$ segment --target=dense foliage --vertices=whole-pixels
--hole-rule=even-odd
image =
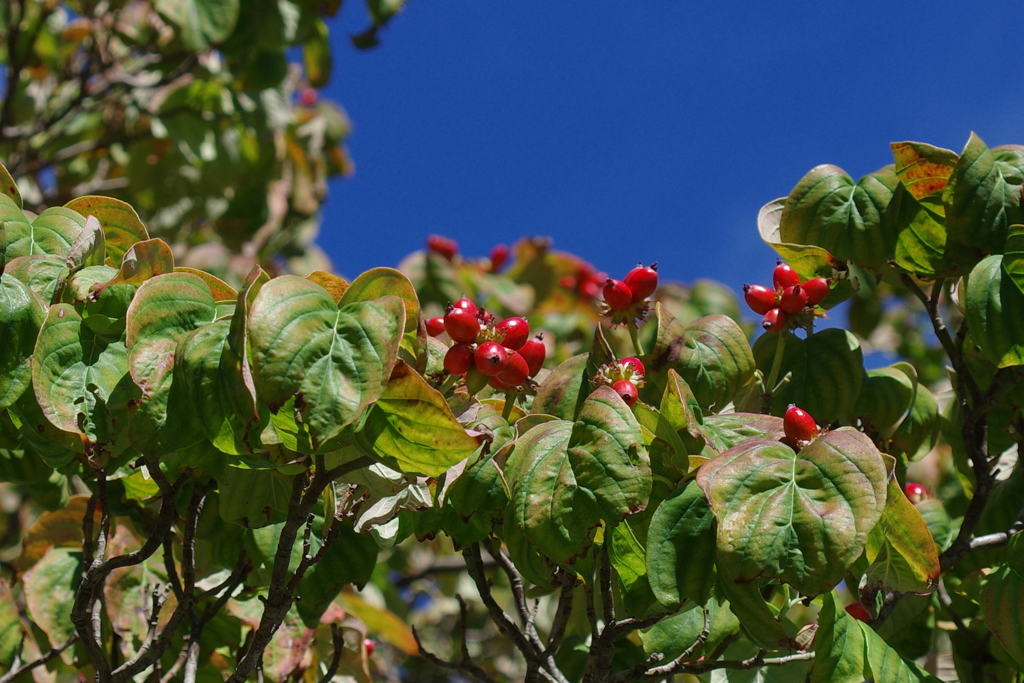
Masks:
[[[330,78],[333,63],[327,20],[341,10],[341,0],[6,0],[0,4],[0,62],[5,68],[0,90],[0,157],[19,181],[26,206],[36,212],[83,195],[102,194],[125,200],[145,216],[149,233],[170,243],[180,261],[239,281],[256,262],[307,271],[324,267],[328,260],[314,243],[319,227],[318,211],[325,197],[327,180],[353,168],[343,145],[351,129],[343,110],[317,94]],[[370,27],[352,41],[363,48],[375,44],[377,31],[402,7],[402,0],[367,0]]]
[[[442,676],[444,667],[480,679],[625,681],[753,670],[784,680],[916,680],[956,674],[962,680],[1013,680],[1024,673],[1022,498],[1024,259],[1024,148],[989,148],[974,135],[960,154],[919,143],[893,144],[894,164],[855,182],[834,166],[818,166],[760,214],[761,235],[790,265],[776,267],[773,285],[746,295],[767,329],[751,346],[734,297],[717,284],[658,285],[656,271],[639,267],[620,282],[537,238],[471,260],[437,237],[395,269],[373,268],[349,283],[323,271],[274,277],[255,267],[238,290],[203,270],[178,266],[166,242],[151,237],[132,207],[114,198],[85,196],[34,214],[4,168],[0,199],[0,319],[0,480],[8,483],[0,600],[0,681],[28,669],[79,670],[99,680],[245,680],[259,670],[268,681],[300,676]],[[543,332],[547,365],[498,374],[526,349],[524,325]],[[850,298],[850,329],[813,329],[828,309]],[[865,371],[863,349],[902,350],[907,360]],[[444,367],[459,344],[473,359]]]

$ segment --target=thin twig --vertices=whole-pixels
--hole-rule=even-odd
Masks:
[[[19,677],[38,667],[43,665],[59,655],[65,650],[76,642],[79,637],[77,633],[71,635],[69,639],[59,646],[52,648],[35,659],[15,668],[0,676],[0,683],[10,683],[14,681]]]

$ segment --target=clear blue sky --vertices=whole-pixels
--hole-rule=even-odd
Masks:
[[[618,277],[638,261],[657,261],[666,277],[684,281],[711,276],[737,289],[744,281],[767,281],[775,256],[757,237],[755,219],[760,205],[787,192],[805,172],[818,163],[835,163],[856,177],[890,162],[889,141],[916,139],[959,150],[973,128],[990,144],[1024,143],[1024,75],[1019,28],[1023,13],[1018,2],[853,2],[849,1],[761,3],[660,1],[627,2],[413,0],[382,35],[382,46],[365,54],[349,47],[346,38],[366,25],[359,5],[349,2],[333,27],[336,50],[334,78],[326,93],[344,104],[356,128],[349,147],[358,167],[354,178],[332,183],[320,240],[340,272],[350,276],[374,265],[393,265],[434,231],[456,238],[467,255],[485,255],[492,244],[528,234],[551,235],[556,247],[575,251]]]

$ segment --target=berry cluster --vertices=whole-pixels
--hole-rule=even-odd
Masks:
[[[511,317],[500,321],[465,296],[449,305],[444,316],[429,319],[426,324],[428,333],[434,337],[446,332],[454,343],[444,357],[444,370],[453,375],[465,375],[471,371],[475,371],[488,378],[492,388],[507,391],[523,385],[541,369],[546,355],[545,345],[539,336],[531,339],[528,321],[521,317]]]
[[[454,261],[459,252],[459,246],[457,242],[441,235],[435,234],[428,236],[426,243],[428,251],[436,254],[450,262]],[[493,273],[500,272],[509,257],[509,247],[504,244],[497,244],[491,250],[486,267],[487,271]]]
[[[628,406],[634,406],[638,399],[638,388],[643,386],[645,380],[646,370],[644,364],[637,357],[629,357],[610,362],[600,367],[593,380],[594,384],[611,386],[614,391],[619,395]]]
[[[792,403],[788,408],[783,419],[783,426],[786,443],[798,450],[804,447],[818,435],[820,430],[815,420],[809,413]]]
[[[575,275],[566,275],[560,278],[559,283],[563,288],[574,290],[578,296],[584,299],[595,299],[600,292],[602,283],[607,279],[605,275],[599,272],[589,263],[581,262],[577,268]]]
[[[603,298],[607,309],[605,313],[611,316],[614,322],[626,323],[636,319],[644,319],[650,306],[648,299],[656,290],[658,283],[657,264],[647,266],[639,265],[631,270],[622,281],[610,278],[606,279],[603,288]]]
[[[774,289],[764,286],[747,284],[743,286],[745,299],[748,305],[755,313],[763,315],[762,326],[767,332],[779,332],[784,330],[794,317],[806,312],[813,312],[814,307],[826,298],[830,290],[830,280],[822,277],[809,279],[802,282],[800,276],[788,265],[779,260],[773,272],[773,281]]]

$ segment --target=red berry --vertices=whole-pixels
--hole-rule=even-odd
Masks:
[[[604,283],[603,293],[605,301],[611,309],[619,311],[629,309],[633,302],[633,294],[631,288],[623,282],[609,278]]]
[[[444,358],[444,369],[451,374],[458,375],[465,374],[472,366],[474,358],[473,350],[469,344],[463,343],[458,343],[449,348]]]
[[[786,437],[795,442],[804,442],[812,440],[818,434],[819,429],[813,417],[807,412],[795,405],[790,405],[784,416],[783,426]]]
[[[526,361],[521,354],[513,350],[508,350],[506,362],[496,377],[503,382],[511,386],[518,386],[523,384],[529,376],[529,367]]]
[[[649,266],[638,266],[632,269],[624,279],[624,283],[632,290],[632,298],[634,302],[645,299],[655,292],[658,282],[658,276],[656,263]]]
[[[526,341],[519,350],[519,354],[526,360],[529,370],[529,374],[531,377],[537,374],[544,362],[546,355],[546,347],[539,337],[535,337]]]
[[[908,482],[904,488],[905,494],[910,501],[915,505],[930,496],[930,491],[924,486],[918,483],[912,482]]]
[[[453,260],[458,251],[458,244],[453,240],[446,237],[434,234],[436,235],[430,235],[427,239],[427,246],[429,250],[441,256],[449,261]]]
[[[451,304],[452,306],[466,310],[474,316],[478,315],[478,308],[472,300],[466,297],[461,297]]]
[[[368,638],[364,638],[363,643],[363,647],[368,657],[373,655],[375,651],[375,641]]]
[[[864,622],[868,622],[871,620],[871,616],[866,607],[862,604],[858,602],[846,604],[845,609],[848,614],[854,618]]]
[[[444,323],[445,329],[452,340],[458,342],[471,343],[475,341],[480,328],[476,315],[463,308],[450,307],[444,318]]]
[[[490,261],[490,272],[495,273],[499,272],[503,267],[507,260],[509,253],[509,248],[503,244],[498,244],[492,248],[489,259]]]
[[[490,377],[496,376],[502,369],[505,364],[508,357],[508,350],[502,345],[494,341],[480,344],[474,353],[475,367],[483,374]]]
[[[788,315],[779,308],[773,308],[764,314],[762,321],[762,328],[767,332],[780,332],[785,329],[788,319]]]
[[[512,317],[504,320],[496,326],[495,330],[503,335],[502,342],[506,347],[516,350],[520,349],[527,340],[530,332],[528,323],[523,317]]]
[[[779,306],[784,313],[791,314],[795,314],[801,312],[808,302],[808,297],[800,285],[785,287],[780,297],[780,302]]]
[[[789,265],[779,261],[773,272],[773,284],[776,289],[784,289],[787,287],[800,284],[800,277]]]
[[[588,299],[592,299],[596,298],[600,290],[598,282],[591,280],[586,280],[577,286],[577,292],[579,296]]]
[[[773,290],[761,285],[752,285],[746,284],[743,286],[744,292],[744,297],[746,302],[753,312],[763,315],[776,306],[776,292]]]
[[[437,317],[429,318],[426,322],[426,329],[429,336],[436,337],[445,332],[444,316],[439,316]]]
[[[304,107],[313,107],[318,102],[318,95],[317,91],[311,88],[305,88],[299,92],[299,103]]]
[[[633,382],[624,379],[616,381],[612,384],[612,388],[622,399],[628,406],[632,406],[637,402],[638,396],[637,389]]]
[[[816,305],[826,298],[830,290],[828,278],[811,278],[801,285],[807,296],[809,305]]]
[[[514,386],[510,385],[503,381],[497,376],[493,376],[488,380],[488,384],[493,388],[500,391],[506,391],[510,390],[514,388]]]
[[[629,357],[619,360],[619,363],[630,367],[633,371],[633,372],[641,377],[645,377],[646,371],[644,364],[636,357]]]

